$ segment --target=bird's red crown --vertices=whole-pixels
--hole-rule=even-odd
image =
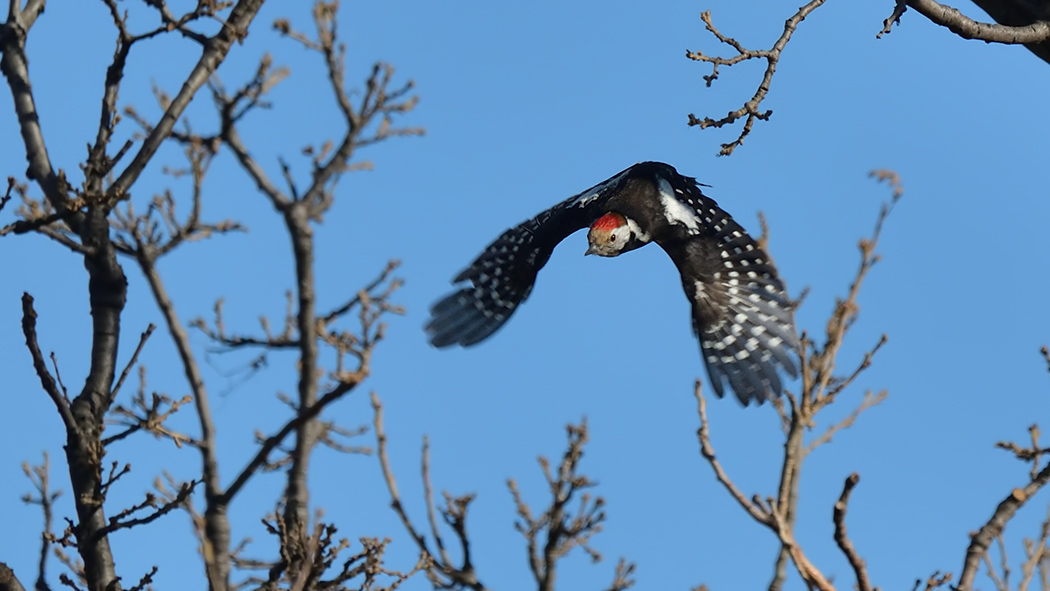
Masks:
[[[610,232],[626,224],[626,220],[624,216],[618,213],[612,212],[603,215],[592,224],[591,229],[594,230],[604,232]]]

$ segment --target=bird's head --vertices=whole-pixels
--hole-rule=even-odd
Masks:
[[[588,240],[589,246],[584,255],[594,254],[605,257],[614,257],[644,245],[650,240],[649,236],[643,232],[638,224],[629,218],[617,212],[610,212],[603,215],[592,224],[588,232]]]

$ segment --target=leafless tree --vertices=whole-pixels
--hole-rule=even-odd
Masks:
[[[23,333],[37,374],[63,422],[67,435],[66,458],[76,515],[63,532],[52,532],[52,501],[47,465],[27,470],[38,492],[25,500],[43,507],[45,524],[36,589],[49,588],[45,570],[52,547],[67,569],[58,577],[64,586],[97,590],[122,588],[122,579],[108,537],[118,530],[144,527],[178,509],[189,514],[195,526],[209,588],[220,591],[251,583],[262,588],[317,589],[389,589],[428,566],[427,556],[399,571],[384,566],[385,540],[364,538],[359,549],[334,536],[335,527],[310,516],[306,480],[313,450],[320,445],[353,452],[339,437],[351,433],[322,415],[330,404],[352,393],[370,373],[372,352],[384,336],[383,317],[401,312],[392,298],[400,284],[395,260],[345,302],[331,310],[317,310],[313,228],[333,203],[337,182],[347,172],[367,165],[357,150],[394,137],[422,134],[421,129],[399,126],[397,120],[415,107],[412,82],[398,83],[391,66],[379,63],[365,76],[363,91],[355,94],[345,72],[345,49],[338,38],[335,1],[313,4],[314,33],[301,32],[284,19],[273,24],[290,42],[314,51],[326,68],[329,88],[343,116],[343,135],[310,151],[311,177],[307,184],[296,182],[284,162],[276,171],[285,188],[272,181],[270,167],[256,161],[238,132],[244,118],[266,104],[266,94],[288,74],[265,56],[252,75],[236,88],[227,88],[216,75],[222,63],[253,27],[263,0],[199,1],[191,11],[176,15],[164,0],[150,0],[135,8],[151,12],[160,24],[151,30],[134,30],[121,2],[100,0],[99,6],[111,16],[116,44],[101,98],[97,134],[81,167],[84,180],[75,182],[50,161],[25,54],[27,38],[45,8],[44,0],[11,1],[1,35],[3,58],[0,65],[12,94],[28,162],[28,186],[10,178],[2,205],[20,199],[17,220],[1,228],[0,236],[40,232],[82,258],[89,275],[88,295],[93,322],[90,372],[81,391],[69,394],[53,354],[49,366],[38,340],[38,314],[31,294],[22,296]],[[200,363],[156,263],[185,243],[243,229],[236,220],[203,220],[204,179],[218,151],[229,150],[282,221],[292,242],[296,277],[279,335],[264,319],[260,335],[227,331],[220,299],[213,320],[189,323],[222,347],[294,350],[298,355],[299,380],[295,396],[286,401],[292,412],[280,429],[259,439],[256,451],[229,482],[220,481],[214,419]],[[145,278],[188,383],[190,395],[178,400],[146,391],[144,369],[139,367],[139,391],[127,397],[121,390],[155,329],[148,326],[122,371],[119,366],[121,322],[127,296],[126,264],[130,261]],[[200,475],[185,482],[166,475],[141,502],[126,508],[109,503],[109,490],[131,467],[106,458],[112,444],[145,433],[164,438],[199,454]],[[201,49],[200,58],[174,96],[157,89],[159,117],[117,104],[130,52],[145,51],[150,39],[174,35]],[[247,560],[235,548],[228,510],[256,473],[282,466],[288,479],[265,526],[279,540],[279,554],[270,560]],[[181,146],[187,166],[169,173],[193,179],[189,196],[165,192],[145,202],[131,197],[143,170],[166,141]],[[177,126],[192,98],[201,90],[211,95],[217,114],[214,131],[204,134]],[[181,433],[165,424],[172,413],[194,411],[200,427],[196,433]],[[140,140],[112,146],[116,126],[126,121],[138,127]],[[322,348],[333,351],[334,365],[325,368],[319,359]],[[143,589],[151,583],[155,568],[130,589]],[[5,565],[4,584],[19,584]],[[260,572],[244,579],[234,571]],[[65,554],[74,547],[78,558]]]
[[[455,564],[440,534],[428,479],[428,517],[437,544],[432,546],[412,528],[398,498],[386,451],[381,402],[373,393],[379,459],[398,510],[419,548],[418,560],[397,569],[385,565],[388,538],[362,538],[357,545],[337,536],[335,526],[310,513],[308,477],[312,452],[320,445],[344,452],[369,452],[345,440],[360,433],[324,417],[325,408],[356,391],[370,373],[373,352],[384,337],[384,317],[403,312],[393,299],[400,285],[394,260],[347,300],[329,310],[318,310],[313,229],[335,202],[338,180],[349,171],[371,167],[358,150],[388,139],[422,134],[422,128],[399,126],[398,119],[412,111],[417,102],[412,82],[398,82],[391,65],[376,63],[366,75],[360,91],[347,81],[345,46],[338,40],[337,1],[313,3],[313,33],[304,32],[283,18],[272,25],[289,42],[313,52],[325,67],[328,88],[342,116],[343,134],[304,149],[311,171],[309,183],[296,182],[290,164],[280,159],[275,169],[257,160],[239,132],[244,120],[268,106],[268,94],[290,73],[266,54],[246,80],[230,88],[217,75],[228,54],[253,30],[263,0],[199,1],[191,11],[179,15],[163,0],[147,0],[138,9],[153,13],[160,25],[140,32],[117,0],[98,0],[111,18],[117,44],[106,75],[96,138],[81,166],[83,181],[73,181],[50,160],[30,78],[25,43],[46,4],[43,0],[11,1],[0,37],[4,57],[0,65],[11,91],[29,165],[26,184],[10,176],[0,203],[0,213],[15,201],[14,221],[0,227],[0,236],[42,234],[82,259],[89,273],[88,295],[93,322],[90,372],[81,391],[69,394],[54,353],[46,356],[38,335],[38,322],[47,322],[47,310],[37,311],[32,294],[22,295],[22,329],[33,366],[67,433],[65,461],[77,513],[60,532],[52,528],[59,491],[51,486],[50,460],[23,469],[35,489],[23,501],[41,508],[44,518],[35,589],[51,589],[47,566],[56,559],[63,567],[57,578],[63,586],[94,591],[122,589],[124,580],[108,538],[119,530],[140,530],[176,511],[190,516],[210,590],[220,591],[244,588],[306,590],[393,589],[420,573],[436,586],[483,588],[472,565],[465,521],[471,496],[446,496],[441,515],[461,542],[462,560]],[[278,214],[292,243],[295,279],[279,329],[264,316],[256,333],[228,328],[223,298],[217,299],[211,319],[182,320],[157,262],[186,244],[245,229],[239,221],[204,219],[204,181],[217,154],[227,150],[263,197],[258,204]],[[220,451],[208,388],[187,329],[197,330],[221,350],[291,351],[296,354],[297,386],[294,396],[280,398],[292,410],[279,429],[257,437],[255,453],[226,480],[220,479]],[[567,452],[555,472],[543,464],[553,498],[536,517],[522,496],[516,493],[520,524],[542,589],[553,589],[557,561],[578,546],[599,560],[588,541],[605,519],[602,500],[588,492],[594,484],[578,470],[588,429],[585,424],[570,427]],[[123,366],[119,338],[127,294],[126,263],[142,273],[191,394],[177,399],[146,389],[146,368],[137,361],[158,328],[147,325]],[[154,87],[160,116],[118,102],[129,55],[167,34],[201,48],[201,57],[174,96]],[[162,460],[149,468],[158,472],[153,491],[132,506],[119,506],[108,493],[132,468],[116,459],[113,444],[148,434],[198,454],[200,474],[184,482],[166,472]],[[263,526],[279,542],[271,558],[246,558],[228,512],[258,473],[281,469],[287,480]],[[171,177],[191,179],[189,195],[167,190],[148,200],[135,199],[136,181],[164,143],[180,147],[186,165],[165,170]],[[199,90],[210,96],[217,116],[212,131],[193,130],[184,111]],[[196,414],[197,432],[182,432],[167,423],[179,411]],[[621,560],[609,589],[627,589],[634,567]],[[25,588],[7,565],[0,562],[0,590]],[[137,138],[115,147],[112,141],[119,124],[136,126]],[[159,567],[154,566],[128,588],[150,588]],[[124,384],[136,373],[139,387],[129,394]],[[424,475],[428,478],[428,450],[424,447]]]

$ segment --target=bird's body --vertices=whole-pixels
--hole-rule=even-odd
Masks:
[[[703,193],[694,179],[680,175],[671,165],[655,162],[642,162],[503,233],[452,283],[470,283],[434,304],[427,328],[433,346],[472,345],[485,339],[502,326],[532,290],[537,274],[560,241],[576,231],[588,227],[589,254],[612,257],[654,242],[666,251],[680,272],[685,291],[692,307],[693,328],[699,339],[714,391],[721,397],[727,381],[743,404],[778,397],[782,389],[778,368],[795,377],[798,340],[792,316],[791,303],[769,257],[725,211]]]

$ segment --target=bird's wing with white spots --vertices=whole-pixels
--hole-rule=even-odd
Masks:
[[[538,272],[546,263],[558,243],[571,234],[588,226],[603,213],[603,206],[618,189],[627,170],[569,199],[505,232],[495,241],[468,267],[453,280],[453,284],[466,283],[462,288],[444,297],[431,307],[431,319],[425,327],[432,345],[440,348],[455,345],[468,346],[481,342],[502,326],[531,292]]]
[[[693,323],[713,387],[717,395],[722,396],[727,382],[742,403],[761,402],[781,395],[782,385],[778,370],[797,377],[798,339],[789,298],[769,257],[737,223],[689,179],[683,184],[672,179],[667,185],[674,193],[669,195],[661,185],[661,200],[670,198],[689,209],[668,210],[668,217],[683,218],[682,224],[690,231],[688,212],[695,213],[698,232],[689,231],[685,237],[661,245],[679,268],[686,293],[692,304]]]

